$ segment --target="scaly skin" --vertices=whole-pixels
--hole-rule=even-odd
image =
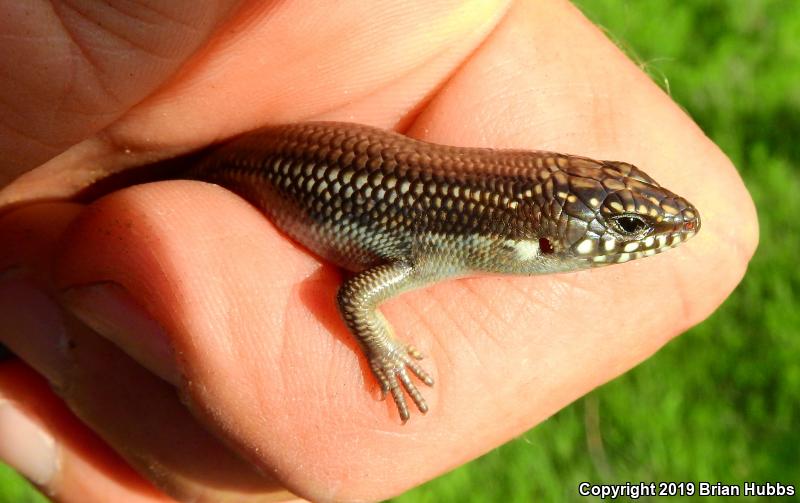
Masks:
[[[304,123],[267,127],[239,136],[208,151],[188,176],[222,185],[252,202],[284,232],[320,256],[356,274],[341,286],[336,300],[347,327],[359,341],[384,394],[391,393],[404,423],[409,417],[403,387],[422,413],[429,408],[409,375],[409,370],[428,386],[434,379],[416,362],[423,357],[414,347],[399,342],[377,307],[391,296],[444,279],[481,273],[540,274],[578,270],[650,256],[677,245],[694,235],[700,228],[700,214],[688,201],[659,186],[654,180],[631,164],[539,151],[478,149],[435,145],[371,127],[344,123]]]

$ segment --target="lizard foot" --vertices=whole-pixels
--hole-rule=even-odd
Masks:
[[[424,383],[431,387],[434,383],[433,378],[416,362],[424,357],[422,353],[413,346],[398,343],[385,351],[372,355],[369,359],[370,366],[380,384],[382,392],[382,399],[390,392],[404,424],[410,417],[403,389],[407,392],[418,409],[423,413],[428,412],[428,405],[420,392],[409,376],[409,370]]]

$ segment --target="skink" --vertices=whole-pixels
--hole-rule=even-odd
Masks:
[[[571,271],[622,262],[655,254],[675,246],[699,232],[700,214],[687,200],[667,190],[632,164],[541,151],[503,150],[452,147],[418,141],[396,133],[356,124],[319,122],[271,126],[247,133],[210,149],[191,170],[189,177],[218,184],[244,197],[269,217],[281,230],[319,256],[354,273],[339,289],[336,300],[345,325],[359,342],[382,391],[392,395],[403,423],[410,418],[405,393],[423,414],[429,408],[410,375],[431,386],[433,378],[419,363],[423,355],[414,347],[396,339],[390,325],[377,308],[394,295],[444,279],[484,273],[529,275]]]

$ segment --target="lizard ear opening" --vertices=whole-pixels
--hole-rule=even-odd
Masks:
[[[539,239],[539,245],[540,251],[544,254],[550,254],[554,252],[554,250],[552,244],[548,238],[543,237]]]

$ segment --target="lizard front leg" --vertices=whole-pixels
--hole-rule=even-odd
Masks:
[[[338,291],[337,300],[340,312],[348,328],[361,344],[373,372],[380,384],[384,398],[387,393],[391,393],[403,422],[410,418],[403,390],[403,387],[419,410],[424,413],[428,411],[428,406],[420,392],[410,378],[409,370],[428,386],[435,384],[432,378],[417,362],[424,356],[414,347],[396,340],[390,325],[377,308],[382,302],[402,291],[419,286],[416,271],[412,265],[404,262],[394,262],[377,266],[359,273],[344,283]]]

